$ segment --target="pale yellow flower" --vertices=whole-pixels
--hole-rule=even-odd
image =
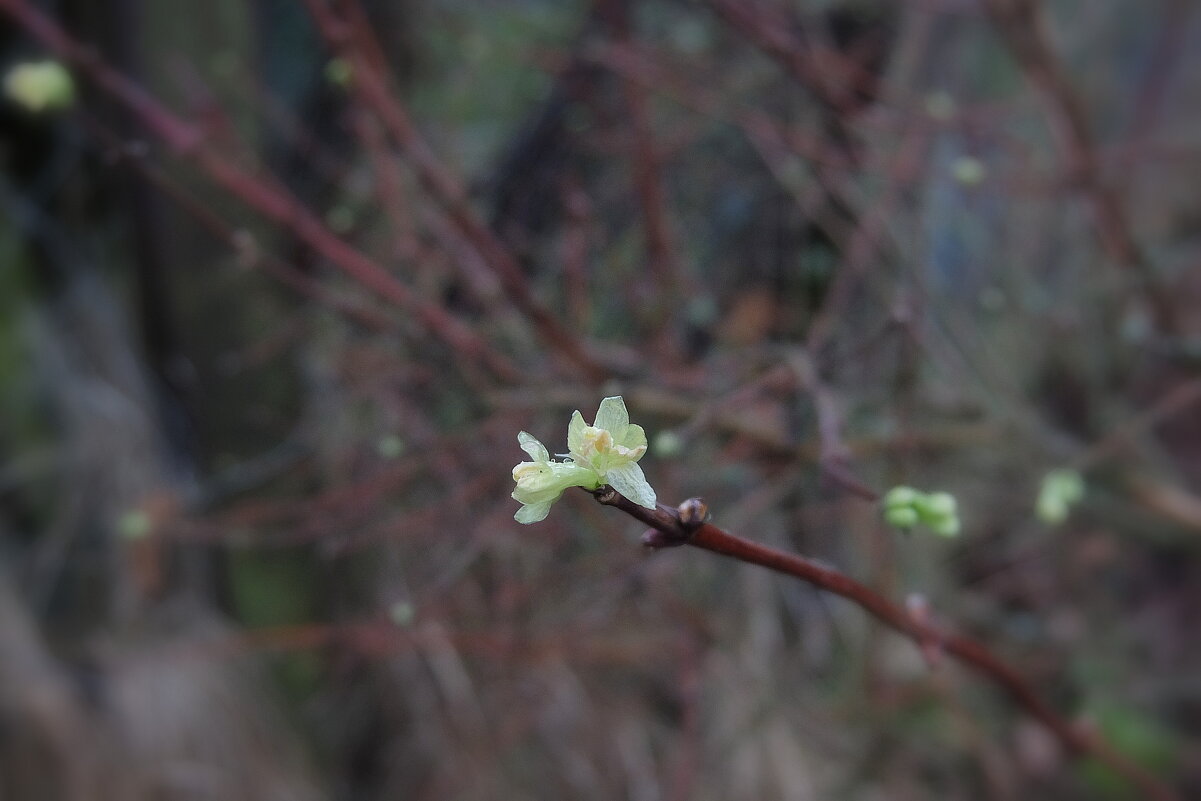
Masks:
[[[570,462],[552,462],[546,449],[535,437],[523,431],[518,434],[519,444],[534,461],[520,463],[513,468],[512,476],[517,485],[511,496],[523,504],[515,515],[517,522],[531,523],[543,520],[549,512],[550,507],[567,488],[578,486],[593,489],[601,484],[595,472]]]
[[[512,474],[517,486],[511,496],[523,504],[514,517],[521,523],[538,522],[547,516],[550,507],[566,489],[577,486],[591,490],[607,483],[628,499],[649,508],[655,508],[656,496],[636,462],[647,451],[647,440],[642,427],[630,424],[623,398],[616,396],[602,400],[594,425],[587,425],[578,409],[573,415],[568,430],[569,453],[562,462],[551,461],[549,452],[537,439],[523,431],[518,436],[519,444],[533,460],[515,465]]]
[[[631,424],[622,396],[607,397],[601,402],[594,424],[587,425],[578,409],[573,415],[568,430],[568,443],[571,459],[576,463],[594,470],[604,483],[608,484],[628,499],[648,508],[655,508],[656,496],[636,462],[647,452],[647,440],[643,427]]]

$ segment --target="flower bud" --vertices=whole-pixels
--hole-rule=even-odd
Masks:
[[[920,497],[920,493],[908,486],[898,486],[891,489],[883,498],[883,503],[886,508],[908,507],[913,505]]]
[[[935,492],[927,495],[916,504],[917,507],[922,514],[923,518],[939,519],[953,517],[957,512],[957,502],[952,494],[945,492]]]
[[[886,508],[884,516],[888,524],[898,528],[907,529],[914,527],[919,521],[918,514],[913,508],[906,506]]]
[[[958,518],[954,516],[927,521],[928,528],[935,533],[945,537],[956,537],[960,532],[960,522]]]
[[[702,499],[693,497],[686,500],[677,507],[680,521],[684,527],[690,529],[698,527],[706,522],[709,517],[707,505]]]
[[[1036,513],[1040,520],[1050,525],[1055,525],[1063,522],[1067,519],[1071,507],[1082,500],[1085,489],[1083,478],[1078,472],[1068,469],[1057,469],[1050,472],[1044,477],[1036,503]]]

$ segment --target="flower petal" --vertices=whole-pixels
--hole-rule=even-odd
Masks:
[[[628,499],[644,507],[652,509],[656,509],[656,493],[647,481],[642,470],[637,464],[629,463],[618,467],[608,470],[604,477],[606,482],[622,495]]]
[[[568,435],[568,447],[570,453],[577,454],[582,452],[584,433],[587,426],[580,412],[577,409],[573,414],[569,424]]]
[[[540,441],[525,431],[521,431],[517,436],[518,441],[521,447],[531,458],[535,462],[549,462],[549,454],[547,450]]]
[[[568,488],[578,486],[593,490],[601,483],[598,475],[595,471],[572,463],[534,462],[522,462],[514,468],[513,475],[516,485],[512,493],[513,498],[524,504],[533,505],[544,503],[553,503]]]
[[[619,396],[605,397],[600,404],[594,424],[596,428],[608,430],[616,440],[623,436],[629,423],[629,416],[623,398]]]
[[[640,447],[645,449],[647,445],[647,439],[642,426],[634,424],[629,424],[620,438],[614,433],[614,440],[615,444],[622,446],[631,450],[635,450]]]
[[[514,518],[516,521],[524,524],[530,524],[538,522],[545,519],[548,515],[552,502],[548,501],[543,503],[524,505],[515,513]]]

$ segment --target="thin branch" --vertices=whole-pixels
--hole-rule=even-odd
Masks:
[[[667,199],[662,176],[663,164],[651,125],[651,112],[647,89],[640,82],[619,73],[628,133],[626,141],[630,150],[631,171],[642,212],[649,270],[659,286],[661,297],[674,298],[681,288],[676,254],[673,249]],[[612,38],[622,47],[630,47],[634,37],[629,5],[623,0],[603,0],[600,5],[603,14],[607,19]]]
[[[599,503],[615,507],[650,527],[642,540],[648,547],[659,548],[689,545],[786,574],[850,601],[889,627],[912,640],[923,652],[935,648],[968,666],[1002,690],[1018,705],[1050,730],[1069,755],[1094,757],[1140,789],[1145,798],[1161,801],[1179,801],[1174,791],[1159,779],[1093,733],[1075,725],[1048,705],[1019,673],[978,642],[935,625],[844,574],[806,558],[778,550],[735,536],[703,520],[703,503],[692,498],[676,510],[661,504],[654,510],[639,506],[607,486],[591,492]]]
[[[0,10],[56,55],[76,67],[98,87],[126,107],[148,129],[175,152],[191,159],[212,181],[267,218],[289,229],[296,237],[363,286],[414,315],[433,334],[461,354],[486,366],[496,377],[511,380],[520,375],[514,363],[493,348],[471,328],[439,306],[420,297],[369,256],[334,235],[317,216],[281,186],[239,168],[224,155],[207,146],[201,133],[104,61],[95,51],[79,42],[26,0],[0,0]]]
[[[1038,4],[1029,0],[988,0],[986,7],[1003,43],[1042,98],[1060,155],[1067,164],[1070,179],[1082,192],[1092,208],[1095,225],[1102,247],[1119,266],[1131,272],[1148,305],[1160,332],[1170,334],[1177,332],[1175,304],[1171,291],[1158,279],[1145,253],[1136,240],[1129,218],[1118,194],[1102,175],[1095,137],[1089,123],[1085,104],[1071,83],[1063,66],[1048,40]]]
[[[354,85],[364,104],[380,119],[394,143],[401,151],[420,184],[443,210],[453,225],[496,275],[508,299],[531,323],[542,340],[592,381],[603,381],[611,370],[599,362],[584,344],[535,298],[523,269],[509,250],[481,220],[472,208],[465,189],[421,135],[397,93],[392,91],[380,66],[383,60],[380,49],[360,9],[353,3],[343,4],[349,11],[348,19],[339,18],[323,0],[307,0],[307,6],[318,28],[334,50],[351,64]]]
[[[821,102],[830,108],[843,114],[852,114],[859,103],[855,95],[870,92],[876,81],[869,71],[847,55],[828,47],[818,48],[804,38],[804,33],[786,9],[775,4],[746,0],[707,0],[707,5],[732,29],[746,37],[753,44],[774,60],[799,84],[807,89]]]

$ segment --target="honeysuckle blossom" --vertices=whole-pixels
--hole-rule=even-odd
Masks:
[[[530,434],[523,431],[518,434],[519,444],[534,461],[520,463],[513,468],[512,475],[517,485],[511,496],[523,504],[514,516],[517,521],[528,524],[543,520],[548,515],[550,507],[566,489],[577,486],[593,489],[601,484],[595,471],[570,462],[552,462],[545,446]]]
[[[628,499],[648,508],[655,508],[656,496],[637,462],[647,451],[647,438],[641,426],[630,424],[623,398],[616,396],[605,398],[601,403],[593,425],[587,425],[578,409],[572,416],[568,431],[568,453],[561,462],[553,461],[543,444],[525,431],[518,434],[518,442],[533,461],[523,462],[514,467],[512,475],[517,485],[511,496],[523,504],[515,515],[517,521],[523,523],[538,522],[547,516],[550,507],[566,489],[577,486],[592,490],[606,483]]]

